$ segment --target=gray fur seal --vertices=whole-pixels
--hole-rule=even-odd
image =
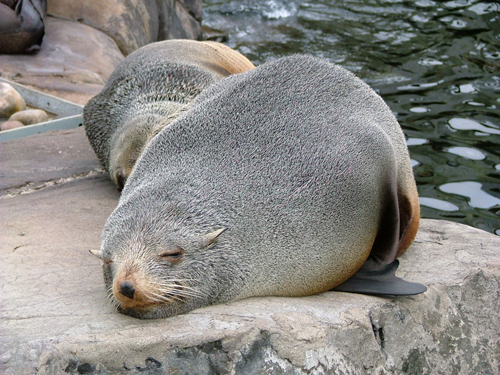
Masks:
[[[347,286],[352,291],[384,294],[384,285],[398,284],[403,287],[388,289],[388,293],[417,294],[427,290],[423,285],[404,281],[394,276],[395,260],[412,242],[418,229],[419,217],[418,195],[403,132],[386,104],[368,85],[343,68],[310,56],[296,55],[266,63],[249,72],[229,77],[207,88],[185,114],[159,133],[148,145],[139,159],[122,193],[118,206],[108,219],[103,232],[101,249],[92,253],[103,260],[104,277],[111,298],[120,312],[139,318],[169,317],[201,307],[256,296],[304,296],[331,290],[354,276],[362,286]],[[370,291],[371,280],[379,281],[379,286]]]
[[[245,57],[238,52],[220,43],[206,41],[202,42],[189,40],[168,40],[147,45],[134,52],[118,65],[101,92],[89,101],[84,108],[83,116],[87,136],[101,163],[117,186],[121,190],[143,148],[154,135],[189,108],[190,103],[209,85],[232,74],[240,73],[254,68],[253,64]]]

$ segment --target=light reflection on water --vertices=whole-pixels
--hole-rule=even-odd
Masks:
[[[405,133],[419,190],[423,217],[441,218],[468,224],[500,235],[500,4],[496,2],[470,0],[442,1],[422,0],[414,2],[390,0],[346,0],[339,2],[320,0],[302,2],[278,0],[236,0],[232,1],[204,0],[204,24],[227,33],[225,43],[249,57],[256,65],[294,53],[308,53],[339,64],[352,71],[369,84],[383,97],[401,124]]]
[[[428,207],[437,209],[443,211],[453,212],[454,211],[459,211],[459,207],[451,203],[441,200],[433,198],[424,197],[420,197],[420,205],[422,205]]]
[[[482,160],[486,158],[486,156],[482,151],[475,149],[467,147],[451,147],[446,150],[446,151],[453,154],[458,155],[471,160]]]
[[[469,198],[468,203],[472,207],[488,209],[500,205],[500,199],[497,198],[483,191],[481,183],[473,181],[466,181],[462,182],[459,182],[443,184],[439,188],[441,191],[462,196]]]

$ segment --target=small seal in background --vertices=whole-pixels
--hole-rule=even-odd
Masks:
[[[169,40],[154,43],[144,46],[128,56],[117,67],[106,84],[103,90],[85,105],[83,114],[86,134],[103,167],[108,171],[115,184],[121,190],[142,150],[152,137],[186,111],[194,99],[208,86],[232,74],[241,73],[254,68],[253,64],[240,53],[220,43],[207,41],[203,42],[188,40]]]
[[[105,282],[112,300],[120,312],[139,318],[169,317],[201,307],[256,296],[306,296],[331,290],[354,278],[357,282],[348,285],[349,291],[376,294],[416,294],[427,290],[423,285],[407,282],[394,276],[398,257],[410,246],[418,230],[420,210],[417,191],[404,135],[396,119],[382,99],[369,86],[341,67],[311,56],[296,55],[266,63],[250,71],[224,79],[206,89],[187,112],[148,144],[128,180],[116,209],[108,219],[103,232],[101,249],[92,253],[102,259]]]

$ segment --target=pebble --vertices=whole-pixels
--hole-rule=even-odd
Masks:
[[[48,121],[49,118],[47,113],[40,109],[29,109],[14,113],[9,119],[9,121],[18,121],[26,125],[30,125]]]
[[[12,129],[19,128],[24,126],[24,124],[18,121],[12,121],[10,120],[5,122],[0,125],[0,131],[10,130]]]
[[[24,100],[20,94],[9,84],[4,82],[0,82],[0,118],[8,118],[16,112],[24,110],[26,108],[26,104]]]

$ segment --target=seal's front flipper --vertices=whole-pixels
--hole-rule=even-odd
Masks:
[[[350,278],[343,283],[332,289],[334,291],[338,291],[367,294],[376,295],[392,295],[396,296],[420,294],[428,290],[423,284],[408,282],[394,275],[399,265],[399,261],[396,260],[387,265],[381,264],[369,258],[361,268]]]

